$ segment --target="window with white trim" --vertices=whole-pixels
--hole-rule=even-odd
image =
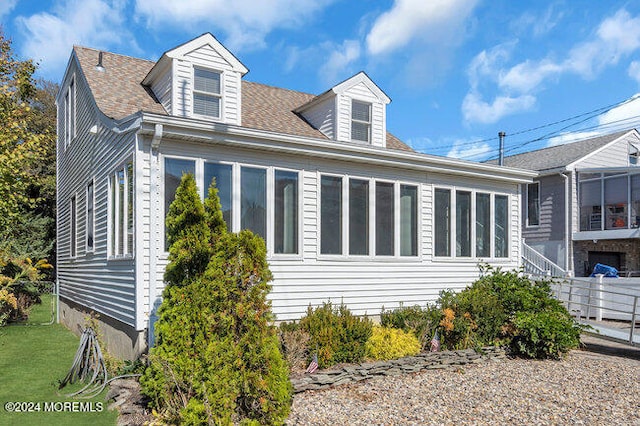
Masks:
[[[435,256],[450,256],[451,252],[451,246],[450,242],[451,234],[451,191],[448,189],[436,188],[434,198],[434,234]]]
[[[508,202],[508,197],[503,195],[496,195],[495,198],[494,217],[495,229],[494,233],[495,237],[495,257],[500,258],[504,258],[509,256],[509,247],[508,236],[509,238],[508,226],[509,222],[508,217],[509,213]]]
[[[395,221],[394,214],[395,210],[394,205],[394,184],[387,182],[376,182],[375,217],[376,255],[381,256],[392,256],[394,253],[395,231],[394,227]]]
[[[94,182],[92,181],[87,184],[86,195],[86,251],[91,253],[94,249],[94,213],[95,209],[94,186]]]
[[[509,195],[504,195],[479,192],[469,189],[441,188],[434,188],[434,255],[438,257],[479,258],[503,258],[509,256]]]
[[[240,208],[241,218],[241,229],[248,229],[260,236],[267,242],[267,194],[266,169],[249,167],[242,167],[240,180],[241,182],[241,204]]]
[[[134,181],[133,162],[129,160],[117,169],[110,175],[109,182],[109,195],[110,199],[109,208],[109,241],[109,255],[114,257],[119,256],[132,256],[134,247]]]
[[[527,198],[526,203],[526,221],[527,226],[537,226],[541,223],[539,221],[540,215],[540,182],[534,182],[527,185],[527,190],[526,194]]]
[[[194,72],[193,99],[193,114],[212,118],[221,118],[222,93],[221,90],[221,73],[207,69],[195,67]]]
[[[418,217],[417,219],[418,193],[417,186],[409,185],[400,185],[400,256],[418,256],[418,243],[417,239],[418,231]]]
[[[64,100],[64,130],[63,128],[65,144],[70,145],[76,134],[76,98],[75,77],[72,77],[66,92]]]
[[[320,254],[342,254],[342,217],[343,213],[342,204],[342,177],[321,175],[320,202],[321,211],[320,214],[320,224],[321,228],[320,243],[321,247]]]
[[[70,200],[70,230],[69,234],[70,242],[70,257],[76,257],[77,253],[77,200],[76,195],[73,195]]]
[[[365,142],[369,143],[371,140],[371,104],[355,100],[352,100],[351,119],[351,139],[357,141]]]
[[[204,162],[204,170],[205,196],[208,196],[208,189],[214,178],[221,206],[224,220],[225,220],[228,230],[233,229],[232,225],[232,206],[233,174],[232,165],[228,164]]]
[[[373,179],[351,178],[329,175],[320,175],[320,255],[363,256],[401,256],[405,257],[418,256],[418,186]],[[343,237],[348,239],[348,244],[343,244]]]
[[[349,179],[349,255],[369,255],[369,181],[360,179]]]
[[[294,254],[298,253],[298,173],[293,171],[275,170],[274,173],[274,253],[279,254]]]
[[[193,160],[174,158],[165,158],[164,167],[164,223],[166,223],[166,219],[171,205],[175,199],[177,189],[181,182],[183,174],[191,174],[195,176],[195,161]],[[169,249],[166,230],[165,231],[165,251]]]

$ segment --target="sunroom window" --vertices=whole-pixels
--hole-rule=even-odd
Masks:
[[[215,71],[199,68],[194,68],[193,110],[194,114],[214,118],[221,118],[221,74]]]

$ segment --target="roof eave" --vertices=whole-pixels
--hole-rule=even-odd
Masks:
[[[475,178],[482,178],[511,183],[530,183],[538,173],[525,170],[497,166],[493,166],[418,153],[356,145],[321,139],[279,133],[184,118],[142,112],[139,133],[153,136],[156,124],[163,124],[163,134],[172,138],[183,139],[207,143],[225,144],[252,149],[272,150],[281,153],[288,152],[293,154],[315,156],[381,165],[444,174],[462,175]]]

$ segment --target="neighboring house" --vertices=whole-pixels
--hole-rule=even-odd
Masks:
[[[194,173],[202,196],[215,176],[229,230],[251,229],[265,239],[274,282],[270,298],[277,321],[301,318],[309,305],[316,306],[326,301],[343,302],[357,314],[379,315],[380,309],[433,301],[444,288],[462,289],[478,276],[478,262],[509,268],[520,266],[520,185],[533,180],[533,172],[419,154],[387,132],[386,108],[391,99],[362,72],[317,96],[245,81],[246,67],[209,33],[164,53],[157,63],[82,47],[74,47],[58,96],[58,270],[61,321],[76,329],[83,322],[82,311],[99,312],[110,351],[130,358],[144,352],[163,289],[163,272],[169,258],[165,241],[165,216],[183,172]]]
[[[640,135],[637,130],[633,129],[507,157],[503,160],[505,165],[537,171],[540,175],[531,183],[523,185],[522,224],[522,236],[527,244],[574,276],[588,276],[596,263],[603,263],[629,273],[640,270],[640,165],[638,161],[640,150]]]

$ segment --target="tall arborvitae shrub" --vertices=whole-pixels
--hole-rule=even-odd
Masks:
[[[193,175],[185,174],[182,178],[181,182],[176,191],[175,199],[170,206],[166,219],[167,239],[169,247],[169,263],[166,268],[164,278],[167,286],[182,286],[187,284],[202,275],[206,268],[212,253],[210,242],[211,231],[205,220],[205,209],[200,199]]]
[[[286,365],[282,358],[274,328],[270,325],[271,311],[266,297],[270,289],[271,274],[266,261],[264,241],[247,230],[237,235],[227,233],[215,185],[211,186],[200,215],[195,222],[185,220],[196,232],[187,232],[168,225],[169,232],[177,232],[181,235],[169,240],[180,248],[190,245],[197,248],[212,247],[206,272],[202,271],[199,259],[189,259],[188,253],[179,250],[171,262],[181,262],[181,266],[171,271],[186,271],[188,276],[170,275],[157,325],[157,345],[150,352],[151,363],[140,380],[144,391],[151,399],[153,407],[164,413],[167,422],[186,424],[223,424],[256,422],[262,424],[282,424],[290,411],[291,391]],[[184,192],[197,193],[186,178]],[[209,232],[200,231],[203,225]]]

